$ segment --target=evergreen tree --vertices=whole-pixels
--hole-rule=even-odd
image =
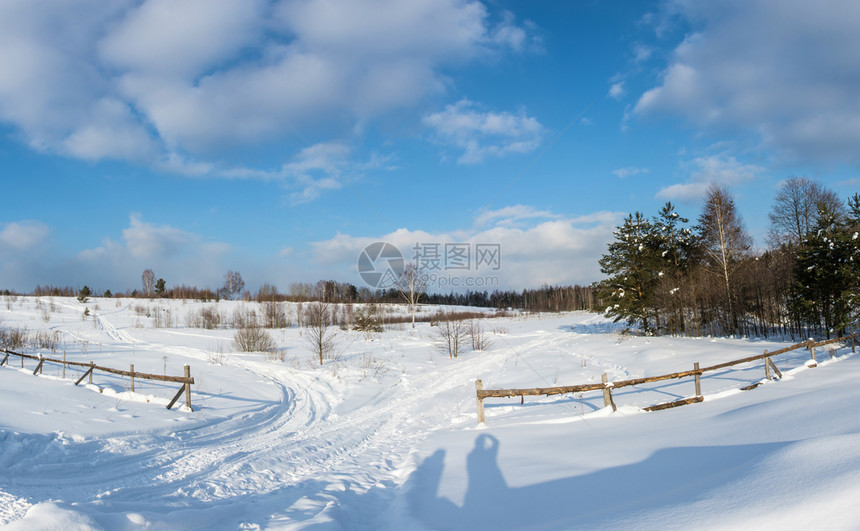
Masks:
[[[683,279],[694,262],[696,243],[692,230],[684,226],[690,221],[686,218],[682,217],[675,211],[675,206],[668,201],[653,220],[653,234],[659,258],[658,265],[659,284],[656,293],[655,307],[657,319],[657,328],[661,328],[659,316],[662,309],[667,315],[661,326],[675,333],[683,331],[685,327],[684,311],[680,292]]]
[[[825,211],[820,213],[815,229],[803,242],[797,254],[794,269],[795,281],[792,292],[792,311],[802,320],[814,326],[824,325],[827,337],[833,332],[844,334],[846,328],[855,321],[860,272],[860,249],[857,232],[850,231],[833,211]]]
[[[159,278],[156,283],[155,286],[155,293],[160,296],[164,294],[166,288],[166,284],[164,279],[163,278]]]
[[[85,285],[79,292],[78,295],[77,299],[81,302],[83,303],[87,302],[88,297],[91,295],[91,291],[89,287]]]
[[[855,193],[848,201],[848,211],[846,217],[846,228],[852,231],[856,231],[860,230],[860,194]]]
[[[602,298],[609,303],[605,313],[616,320],[626,319],[630,323],[640,322],[644,333],[651,333],[652,329],[649,323],[652,298],[658,281],[659,252],[653,226],[639,211],[626,217],[623,224],[614,233],[615,241],[609,244],[608,251],[600,260],[601,271],[610,277],[601,283],[600,289]]]

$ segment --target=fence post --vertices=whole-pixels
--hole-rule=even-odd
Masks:
[[[767,362],[770,366],[771,370],[775,373],[778,378],[782,379],[782,374],[775,363],[773,362],[772,358],[768,357],[767,359],[766,357]]]
[[[62,379],[65,379],[66,375],[65,376],[66,366],[66,353],[64,350],[63,355],[62,374]]]
[[[696,372],[695,377],[695,387],[696,397],[702,397],[700,377],[702,373]],[[700,367],[699,362],[694,362],[694,370],[699,371]]]
[[[809,343],[809,347],[811,355],[811,359],[812,361],[817,363],[817,361],[815,355],[815,349],[814,342],[810,337]]]
[[[131,393],[135,392],[134,370],[134,364],[130,364],[130,370],[131,376],[130,374],[131,386]]]
[[[831,347],[829,351],[829,355],[831,359],[834,358],[835,347]]]
[[[191,411],[191,384],[186,382],[185,387],[185,391],[186,407]],[[190,379],[190,365],[184,365],[184,372],[185,378]]]
[[[602,378],[602,383],[604,384],[603,393],[605,406],[611,406],[613,411],[617,411],[617,409],[612,398],[611,391],[610,387],[607,386],[608,381],[608,377],[606,373],[603,373]]]
[[[770,359],[768,356],[767,356],[764,359],[765,376],[767,380],[772,380],[769,363]],[[764,354],[767,355],[767,350],[764,350]]]
[[[486,423],[485,422],[484,408],[483,399],[477,393],[483,389],[482,380],[480,379],[476,379],[475,384],[476,388],[477,406],[477,416],[478,424]]]
[[[856,332],[852,334],[851,339],[852,353],[856,352],[855,346],[855,342]]]
[[[92,384],[92,380],[94,369],[94,363],[92,360],[90,364],[89,379],[89,384]]]

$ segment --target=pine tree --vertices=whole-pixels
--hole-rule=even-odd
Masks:
[[[88,299],[88,298],[91,294],[91,291],[89,287],[85,285],[79,292],[77,298],[79,302],[86,303]]]
[[[668,314],[662,326],[673,332],[679,332],[685,329],[684,307],[681,301],[681,286],[684,278],[694,261],[696,242],[692,230],[684,226],[690,221],[686,218],[682,217],[675,211],[675,206],[668,201],[653,220],[653,231],[656,249],[659,254],[659,284],[656,295],[657,328],[661,327],[659,320],[659,312],[662,308]]]
[[[843,334],[848,326],[857,319],[856,308],[860,283],[860,247],[857,233],[846,229],[846,225],[831,211],[820,212],[815,228],[803,242],[797,254],[794,270],[795,281],[792,292],[792,311],[802,320],[814,326],[824,325],[827,337],[833,332]]]
[[[652,300],[659,277],[659,254],[653,226],[639,211],[626,217],[623,224],[614,233],[615,241],[609,244],[607,253],[600,260],[601,271],[610,277],[601,283],[600,289],[603,299],[611,302],[604,312],[617,321],[625,319],[632,324],[639,321],[645,333],[651,333],[650,318]]]
[[[860,230],[860,194],[855,193],[848,201],[848,211],[846,215],[846,228],[852,231],[856,231]]]

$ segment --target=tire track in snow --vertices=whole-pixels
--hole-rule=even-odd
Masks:
[[[431,432],[449,424],[454,414],[450,409],[451,400],[438,400],[441,395],[454,393],[470,405],[475,397],[467,384],[477,374],[491,374],[497,370],[501,357],[479,355],[454,361],[440,360],[436,366],[382,390],[374,400],[353,410],[336,414],[337,387],[326,373],[311,374],[269,364],[231,360],[228,364],[247,370],[279,387],[280,400],[244,414],[214,421],[168,435],[123,435],[95,450],[99,455],[99,467],[76,467],[74,477],[53,477],[52,491],[64,499],[77,502],[99,513],[121,512],[132,503],[140,510],[150,507],[153,513],[163,513],[167,503],[188,505],[244,503],[261,499],[285,488],[298,488],[299,499],[312,500],[321,510],[336,505],[342,488],[384,497],[371,505],[384,507],[393,497],[393,489],[372,489],[378,485],[398,486],[405,478],[403,468],[408,468],[414,447]],[[137,341],[137,347],[167,350],[198,358],[204,354],[200,350],[187,347],[172,347]],[[127,334],[121,333],[103,316],[99,317],[104,331],[119,343],[135,341]],[[524,352],[550,345],[551,338],[540,337],[516,347]],[[16,478],[18,485],[29,485],[34,493],[49,487],[41,479]],[[94,447],[82,444],[79,459],[91,454]],[[285,506],[278,510],[286,514],[295,509]],[[54,453],[56,449],[46,445],[45,452]]]

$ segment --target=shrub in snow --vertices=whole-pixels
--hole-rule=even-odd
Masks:
[[[235,350],[241,352],[274,352],[276,348],[275,342],[266,330],[258,327],[249,327],[240,329],[235,333],[233,344]]]
[[[356,309],[354,313],[354,320],[353,329],[357,331],[368,332],[382,332],[383,330],[378,307],[374,304],[369,304]]]
[[[446,319],[438,322],[435,326],[436,345],[439,350],[448,353],[450,358],[457,358],[462,345],[466,340],[468,328],[462,321]]]

